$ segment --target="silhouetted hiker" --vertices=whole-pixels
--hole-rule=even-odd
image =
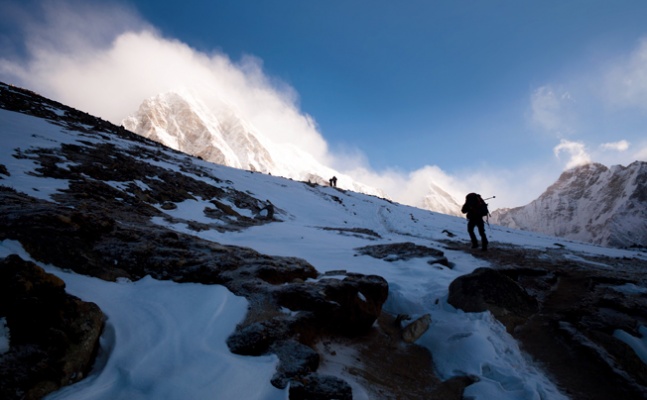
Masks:
[[[487,205],[479,194],[474,193],[470,193],[466,196],[466,200],[461,210],[466,216],[468,220],[467,228],[472,244],[472,248],[478,248],[478,241],[473,229],[477,226],[481,239],[481,247],[483,251],[487,251],[488,241],[485,232],[483,217],[489,215]]]
[[[336,176],[333,176],[329,181],[331,187],[336,187],[337,180]]]

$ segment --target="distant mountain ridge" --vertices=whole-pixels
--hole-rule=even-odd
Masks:
[[[127,129],[145,137],[185,153],[219,164],[241,169],[260,172],[323,185],[327,185],[330,178],[337,176],[341,188],[385,198],[391,197],[379,188],[375,188],[357,181],[351,177],[322,164],[305,151],[290,145],[278,145],[272,142],[243,118],[231,107],[224,104],[216,110],[209,108],[188,90],[179,90],[156,95],[143,101],[139,108],[135,113],[123,120],[122,125]],[[434,184],[429,184],[428,193],[417,205],[422,208],[451,215],[459,215],[460,206],[446,191]]]
[[[551,235],[613,247],[647,247],[647,162],[636,161],[626,167],[619,165],[609,167],[596,163],[580,166],[566,171],[537,199],[525,206],[509,209],[499,209],[492,213],[491,222],[512,228],[539,232]]]

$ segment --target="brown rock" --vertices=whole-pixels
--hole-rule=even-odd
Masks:
[[[469,274],[458,277],[450,284],[449,289],[448,303],[455,307],[467,312],[482,312],[488,310],[511,331],[517,324],[524,321],[538,310],[538,302],[531,296],[512,279],[496,270],[488,268],[478,268]]]
[[[428,329],[431,322],[431,318],[430,314],[426,314],[404,327],[402,333],[402,337],[405,342],[409,343],[413,343],[425,333]]]
[[[316,282],[298,283],[278,288],[275,295],[279,305],[286,307],[294,311],[299,310],[308,311],[313,313],[318,324],[328,330],[350,336],[360,335],[367,332],[381,313],[382,307],[388,296],[388,283],[382,277],[371,275],[348,274],[343,280],[335,279],[322,279]]]
[[[65,293],[63,281],[30,262],[26,262],[17,256],[13,255],[0,261],[0,316],[6,317],[11,336],[10,350],[0,357],[0,399],[39,399],[63,386],[76,382],[83,378],[92,365],[98,347],[104,319],[101,310],[93,303],[84,302]]]

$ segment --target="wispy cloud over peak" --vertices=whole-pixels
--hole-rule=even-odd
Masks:
[[[580,142],[569,141],[564,139],[562,139],[558,145],[553,148],[555,156],[559,158],[561,153],[566,153],[568,156],[568,160],[565,168],[569,169],[574,167],[591,163],[591,158],[586,149],[585,145]]]

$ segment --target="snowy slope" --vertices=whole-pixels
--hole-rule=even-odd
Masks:
[[[322,164],[311,155],[294,145],[274,143],[237,113],[233,107],[225,104],[209,107],[187,88],[178,91],[163,93],[143,101],[136,113],[126,118],[122,123],[124,127],[134,132],[175,149],[218,164],[304,181],[309,181],[320,184],[327,184],[330,177],[337,176],[340,187],[384,198],[393,197],[379,189],[356,181],[350,176]],[[460,207],[451,195],[432,183],[428,188],[429,192],[419,203],[423,208],[452,215],[458,215]]]
[[[606,246],[623,247],[647,247],[647,163],[637,161],[625,167],[619,165],[608,168],[600,164],[591,164],[574,168],[566,172],[536,200],[525,206],[512,209],[503,209],[493,212],[491,222],[517,229],[529,230],[571,239],[595,243]]]
[[[197,198],[178,203],[176,210],[159,210],[175,219],[173,223],[161,217],[152,217],[154,223],[216,243],[245,246],[266,254],[304,258],[320,272],[341,270],[382,276],[389,282],[389,297],[384,309],[392,313],[417,316],[429,313],[433,319],[430,328],[417,342],[431,351],[438,374],[444,379],[455,376],[472,375],[480,379],[465,390],[465,397],[476,399],[565,399],[550,378],[522,352],[517,343],[490,313],[465,313],[447,304],[448,285],[456,278],[489,263],[455,247],[468,241],[464,219],[397,204],[360,193],[335,189],[217,165],[204,160],[190,159],[173,151],[156,149],[166,156],[159,160],[143,160],[216,186],[229,185],[272,202],[281,221],[234,232],[211,229],[196,231],[190,227],[191,222],[212,223],[203,213],[210,199]],[[247,309],[245,299],[237,297],[218,285],[181,284],[147,278],[140,281],[108,282],[80,275],[41,263],[44,268],[62,278],[69,292],[85,300],[97,303],[108,317],[100,358],[91,374],[85,380],[51,395],[48,399],[179,399],[287,399],[287,391],[273,388],[268,381],[276,367],[276,357],[242,357],[229,353],[224,341],[243,318]],[[0,165],[6,168],[6,174],[0,174],[0,184],[37,198],[55,202],[54,195],[71,184],[67,179],[40,178],[34,172],[38,165],[28,158],[16,156],[35,147],[54,148],[66,143],[81,146],[85,143],[104,140],[101,136],[84,135],[42,119],[0,109],[0,132],[3,144],[0,148]],[[400,260],[391,262],[358,255],[356,248],[377,242],[375,236],[339,234],[349,228],[369,229],[379,235],[378,243],[412,242],[443,249],[452,264],[452,268],[428,264],[425,259]],[[499,243],[538,249],[555,248],[555,237],[493,227],[489,231],[493,248]],[[615,249],[608,249],[562,240],[560,245],[569,251],[617,257],[647,257],[643,254]],[[30,260],[30,254],[16,241],[0,240],[0,258],[14,253]],[[333,360],[327,359],[322,370],[353,380]],[[125,152],[135,145],[124,138],[111,137],[110,142]],[[369,399],[369,393],[358,382],[353,387],[354,399]],[[188,161],[207,174],[198,175],[182,166]],[[64,115],[64,110],[52,108],[46,111],[52,115]],[[632,336],[638,350],[644,343]],[[114,183],[115,187],[125,187],[126,183]],[[123,197],[133,195],[124,190]],[[13,90],[1,85],[0,90]]]

